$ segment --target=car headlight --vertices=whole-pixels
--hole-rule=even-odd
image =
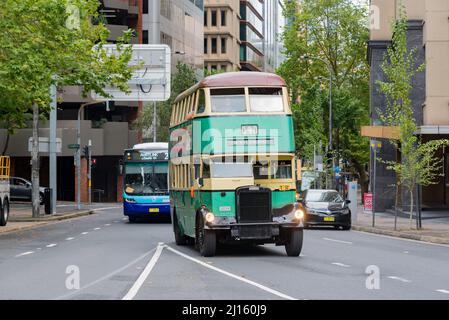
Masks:
[[[305,213],[303,209],[297,209],[295,212],[294,217],[298,220],[300,220],[304,218],[304,215]]]
[[[213,213],[212,212],[208,212],[205,216],[205,219],[207,223],[212,223],[215,219],[215,217]]]
[[[130,203],[136,203],[135,199],[131,198],[125,198],[125,202]]]

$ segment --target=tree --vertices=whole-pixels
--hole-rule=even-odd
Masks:
[[[414,203],[414,191],[417,185],[426,186],[437,183],[436,179],[441,176],[442,158],[435,155],[444,145],[449,145],[449,140],[443,139],[422,143],[416,135],[418,129],[411,104],[410,94],[412,89],[412,79],[419,72],[424,70],[425,64],[417,65],[416,58],[416,48],[408,49],[407,44],[407,16],[404,5],[400,3],[399,19],[393,22],[393,36],[392,43],[388,50],[381,65],[387,81],[378,81],[380,91],[386,96],[387,104],[385,112],[379,112],[380,117],[384,124],[399,127],[399,140],[390,142],[401,152],[401,161],[384,161],[389,169],[394,171],[397,176],[397,187],[403,186],[410,196],[410,210],[409,214],[410,228],[412,228],[412,223]]]
[[[107,96],[103,89],[107,85],[112,85],[128,92],[127,82],[131,77],[133,70],[127,66],[131,56],[131,48],[122,46],[132,37],[129,29],[118,42],[120,55],[110,57],[102,46],[106,43],[109,33],[105,25],[99,22],[98,7],[100,3],[96,0],[2,0],[0,4],[0,83],[0,123],[5,123],[9,134],[16,129],[24,127],[31,111],[33,112],[33,136],[37,136],[37,113],[49,111],[50,96],[49,89],[51,85],[82,85],[84,95],[93,90]],[[39,215],[38,194],[38,153],[33,152],[33,216]],[[35,140],[34,146],[38,147]]]
[[[178,95],[192,86],[197,82],[197,78],[194,69],[190,66],[178,60],[176,67],[176,71],[172,77],[170,98],[164,102],[157,103],[157,141],[169,141],[169,130],[171,110],[174,101]],[[146,106],[133,125],[140,130],[149,131],[153,126],[153,115],[154,109]]]
[[[291,94],[293,114],[296,124],[295,133],[297,150],[302,157],[311,161],[313,154],[313,146],[328,144],[329,128],[329,72],[326,64],[330,66],[333,83],[333,142],[334,158],[346,160],[350,164],[348,169],[356,172],[360,178],[363,193],[367,190],[368,182],[365,167],[369,159],[369,143],[367,139],[360,136],[360,126],[369,123],[369,71],[366,59],[366,43],[369,38],[369,31],[366,25],[368,14],[368,4],[359,5],[347,0],[302,0],[301,2],[285,0],[283,13],[289,22],[286,26],[281,36],[284,46],[285,60],[277,71],[287,82]],[[311,58],[306,60],[305,55]]]

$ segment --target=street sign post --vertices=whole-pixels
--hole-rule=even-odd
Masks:
[[[39,137],[38,140],[38,147],[39,153],[49,153],[50,151],[50,139],[47,137]],[[61,151],[62,142],[61,138],[57,138],[55,139],[56,143],[55,153],[60,153]],[[32,152],[33,139],[31,136],[28,141],[28,152]]]
[[[375,206],[376,186],[376,178],[377,158],[377,152],[381,149],[382,145],[383,144],[379,141],[375,140],[371,140],[370,145],[370,146],[373,151],[373,180],[372,201],[372,227],[375,227]]]
[[[80,145],[78,144],[69,144],[67,145],[68,149],[79,149],[80,147]]]

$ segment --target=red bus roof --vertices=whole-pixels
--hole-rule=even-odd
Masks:
[[[278,75],[270,73],[251,71],[241,71],[239,72],[229,72],[208,76],[192,87],[182,93],[175,99],[175,103],[177,102],[185,96],[194,92],[199,88],[212,87],[233,87],[256,86],[266,86],[281,87],[286,86],[285,81]]]

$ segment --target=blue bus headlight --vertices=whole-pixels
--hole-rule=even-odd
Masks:
[[[131,198],[125,198],[125,202],[130,203],[136,203],[135,199]]]

